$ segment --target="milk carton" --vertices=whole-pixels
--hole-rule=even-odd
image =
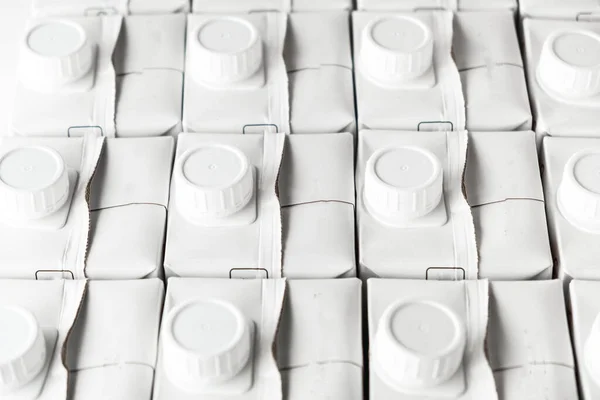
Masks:
[[[82,280],[76,281],[57,280],[49,281],[0,280],[0,336],[2,343],[0,350],[0,396],[5,400],[37,399],[42,400],[68,400],[68,389],[69,373],[64,361],[68,340],[84,298],[86,282]]]
[[[361,278],[375,277],[419,279],[478,279],[476,240],[472,215],[463,193],[463,174],[466,160],[467,132],[427,132],[375,131],[361,130],[359,134],[358,156],[356,174],[359,271]]]
[[[543,165],[543,174],[547,214],[556,268],[556,275],[567,282],[572,279],[593,280],[600,280],[600,270],[598,245],[600,238],[598,234],[598,211],[597,203],[600,191],[597,182],[597,166],[600,161],[600,139],[546,138],[544,142]]]
[[[490,284],[490,316],[487,341],[487,354],[494,374],[499,400],[523,399],[538,399],[551,400],[578,399],[572,351],[562,287],[560,281],[540,281],[536,282],[494,282]]]
[[[355,120],[354,91],[350,37],[349,14],[338,10],[337,12],[296,12],[289,15],[284,56],[285,63],[288,71],[291,127],[291,133],[355,132],[356,127]]]
[[[453,54],[461,77],[466,109],[466,126],[469,131],[507,131],[532,129],[532,119],[523,65],[513,13],[509,11],[491,11],[489,12],[459,12],[455,14],[454,25]]]
[[[86,16],[119,14],[123,15],[134,14],[157,14],[180,13],[189,12],[190,7],[189,0],[32,0],[31,9],[34,16]]]
[[[535,130],[540,139],[544,136],[598,136],[597,126],[600,121],[600,77],[600,23],[592,22],[534,20],[526,19],[523,25],[528,78],[534,115],[536,122]]]
[[[529,17],[538,18],[572,20],[597,20],[600,15],[600,4],[593,0],[572,0],[565,2],[558,0],[520,0],[520,13],[523,18]]]
[[[600,320],[598,317],[600,314],[599,282],[573,280],[570,285],[571,327],[577,365],[580,399],[587,400],[598,398],[600,395],[600,385],[598,377],[598,367],[597,359],[598,337],[600,333]]]
[[[184,87],[183,124],[185,132],[226,132],[247,133],[258,129],[259,133],[267,127],[277,132],[289,132],[289,112],[288,85],[286,68],[282,57],[287,23],[287,14],[275,12],[259,12],[248,14],[230,14],[226,15],[206,14],[188,16],[186,61]]]
[[[288,12],[293,11],[315,11],[338,10],[352,10],[353,6],[353,0],[192,0],[192,8],[194,13],[207,12],[250,12],[270,10],[276,10]]]
[[[471,132],[465,179],[467,198],[472,209],[479,255],[479,273],[481,277],[496,280],[512,280],[551,279],[553,264],[549,241],[542,185],[539,171],[537,151],[534,132]]]
[[[448,11],[423,11],[411,13],[357,12],[353,13],[355,73],[359,129],[394,129],[410,131],[425,130],[460,130],[465,128],[465,109],[459,72],[451,54],[452,44],[452,13]]]
[[[65,362],[69,370],[69,400],[93,400],[110,399],[114,400],[151,399],[158,344],[158,335],[164,295],[163,282],[157,279],[132,281],[90,281],[75,324],[68,340]]]
[[[216,134],[183,134],[179,136],[172,186],[165,261],[166,276],[235,278],[250,277],[270,278],[283,276],[297,278],[334,278],[355,275],[354,227],[353,140],[351,134],[289,135],[267,133],[263,135]]]
[[[498,399],[494,383],[494,378],[484,350],[488,317],[488,281],[440,282],[370,279],[367,284],[369,350],[369,395],[371,399],[392,399],[405,400],[423,398],[434,400],[449,399],[480,399],[493,400]]]
[[[185,15],[172,15],[147,16],[117,17],[82,17],[32,20],[22,45],[19,76],[11,130],[20,135],[43,136],[77,136],[89,131],[106,136],[154,136],[179,133],[181,129],[181,118],[185,29]],[[60,38],[61,47],[48,41],[48,37]]]
[[[354,167],[354,147],[352,134],[338,134],[304,135],[300,134],[288,136],[284,154],[279,184],[279,194],[282,210],[283,272],[286,277],[297,279],[306,278],[335,278],[356,275],[355,234],[355,196],[353,171]]]
[[[277,279],[264,280],[192,279],[173,278],[169,280],[162,320],[156,373],[152,399],[157,400],[177,400],[202,398],[247,400],[256,399],[282,399],[282,380],[273,352],[285,294],[285,280]]]
[[[455,11],[460,10],[475,10],[479,11],[500,10],[509,10],[516,11],[518,7],[518,0],[399,0],[357,0],[357,6],[359,10],[404,11],[412,11],[432,9],[442,9]]]
[[[3,212],[0,225],[0,236],[5,244],[0,251],[0,276],[7,278],[38,279],[62,278],[73,279],[88,277],[96,279],[132,279],[162,275],[161,268],[173,142],[171,138],[135,139],[110,139],[105,147],[103,138],[86,136],[81,138],[3,138],[0,144],[0,199]]]
[[[363,366],[361,304],[361,282],[357,279],[289,281],[276,343],[276,355],[282,379],[284,399],[297,400],[314,398],[319,399],[340,399],[363,400]]]

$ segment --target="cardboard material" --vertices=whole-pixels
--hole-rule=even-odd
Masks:
[[[600,239],[597,234],[587,232],[568,221],[558,207],[558,191],[562,181],[565,167],[570,158],[577,153],[584,150],[600,150],[600,140],[596,139],[574,138],[545,138],[543,145],[543,178],[546,202],[546,209],[553,253],[555,260],[556,276],[568,283],[571,279],[592,280],[600,280],[600,267],[598,263],[600,252],[597,245]]]
[[[282,400],[282,385],[273,350],[283,305],[286,284],[285,280],[275,279],[263,280],[189,279],[171,278],[168,284],[159,343],[159,352],[153,394],[153,400],[171,400],[194,399],[200,397],[209,398],[214,400],[235,398],[242,400],[260,399]],[[164,322],[175,307],[187,304],[192,304],[203,301],[217,301],[237,308],[241,313],[242,317],[248,320],[254,327],[254,336],[251,343],[252,353],[248,361],[253,373],[251,386],[248,391],[234,395],[222,393],[204,394],[186,392],[170,380],[165,373],[166,368],[165,361],[166,330],[173,328]],[[220,383],[220,389],[227,390],[235,381],[228,380]],[[209,324],[207,328],[220,329]]]
[[[463,173],[466,161],[467,141],[467,132],[430,132],[370,131],[364,130],[359,132],[359,141],[356,177],[359,274],[361,278],[373,277],[415,279],[478,279],[478,274],[475,232],[471,212],[463,193]],[[367,209],[365,201],[365,184],[366,164],[373,154],[384,149],[407,148],[429,149],[440,162],[443,176],[443,188],[442,199],[434,210],[424,217],[416,219],[412,226],[397,227],[382,223]],[[439,212],[446,216],[439,223],[427,225],[418,223]],[[418,174],[418,170],[412,170],[409,166],[403,170]]]
[[[290,95],[291,133],[347,132],[355,133],[356,128],[355,117],[353,73],[350,38],[350,15],[346,12],[296,12],[289,15],[284,55],[285,62],[288,74]]]
[[[86,16],[119,14],[123,15],[134,14],[157,14],[180,13],[189,12],[190,8],[189,0],[32,0],[32,14],[38,16]]]
[[[2,398],[12,400],[27,400],[31,399],[48,400],[66,400],[71,398],[68,389],[69,374],[63,356],[67,349],[67,343],[70,339],[72,330],[84,297],[87,282],[83,280],[74,281],[58,280],[39,282],[31,280],[0,280],[0,306],[20,307],[33,315],[37,321],[38,326],[43,330],[45,342],[47,346],[46,355],[48,365],[41,373],[40,378],[26,384],[19,390],[3,394]],[[8,336],[3,337],[9,337],[12,326],[3,326]]]
[[[167,218],[167,211],[174,146],[174,138],[164,138],[108,139],[95,175],[90,193],[91,229],[85,272],[87,277],[93,279],[138,279],[148,277],[162,277],[163,251]]]
[[[200,45],[198,37],[198,29],[212,21],[218,20],[219,16],[208,14],[188,15],[186,64],[185,68],[183,118],[183,127],[186,132],[203,132],[210,133],[219,132],[236,133],[259,132],[265,129],[271,129],[278,132],[289,132],[289,107],[287,74],[282,56],[287,24],[287,14],[272,12],[259,12],[250,14],[227,14],[226,18],[234,18],[251,24],[258,32],[262,46],[262,63],[258,74],[265,73],[264,83],[255,81],[257,74],[252,77],[233,84],[229,87],[209,87],[205,84],[198,83],[193,72],[201,69],[193,61]],[[198,52],[197,60],[206,59],[206,55],[201,56]]]
[[[356,276],[354,221],[355,198],[353,170],[354,147],[352,134],[344,134],[296,135],[288,135],[284,154],[282,167],[279,177],[279,193],[282,210],[283,238],[283,273],[285,277],[297,279],[308,278],[331,278]]]
[[[150,400],[157,354],[159,328],[164,295],[163,282],[157,279],[133,281],[90,281],[76,322],[69,338],[66,356],[66,364],[69,370],[69,390],[71,399],[105,399],[126,400],[134,398]]]
[[[568,2],[564,2],[559,0],[520,0],[520,13],[522,18],[539,18],[550,19],[573,20],[585,21],[586,20],[593,20],[598,21],[600,16],[600,4],[593,0],[572,0]]]
[[[600,286],[599,282],[581,281],[576,280],[571,282],[570,287],[570,296],[572,337],[577,365],[578,379],[580,391],[580,400],[588,400],[600,397],[600,385],[598,382],[596,364],[597,366],[597,352],[595,352],[598,335],[597,326],[597,318],[600,312]]]
[[[369,358],[370,369],[369,378],[369,396],[373,399],[413,399],[421,397],[431,399],[498,399],[495,388],[493,375],[484,350],[488,317],[488,281],[452,282],[431,282],[419,280],[371,279],[367,283],[368,317],[368,325],[370,349]],[[449,380],[458,383],[459,388],[454,396],[450,392],[453,388],[448,386],[448,381],[426,388],[413,387],[397,390],[385,381],[377,368],[378,362],[374,348],[381,344],[380,340],[381,319],[387,312],[403,305],[419,304],[425,302],[429,305],[443,304],[447,311],[453,313],[464,330],[463,334],[466,341],[464,352],[458,354],[460,365],[456,375]],[[392,326],[398,342],[397,346],[402,346],[399,338],[408,338],[412,333],[420,333],[425,343],[430,336],[435,340],[434,321],[423,321],[418,327],[405,324]],[[426,368],[427,361],[406,365],[406,370],[387,371],[398,378],[404,375],[408,378],[413,371],[416,377],[422,374],[418,367]],[[415,325],[422,314],[414,317]],[[442,363],[437,365],[442,369],[446,366]],[[435,354],[430,354],[432,360],[436,358]],[[403,361],[398,359],[399,364]]]
[[[357,279],[289,281],[287,290],[285,303],[278,332],[276,345],[277,359],[283,382],[283,398],[293,400],[307,399],[312,397],[359,400],[363,398],[363,374],[361,282]]]
[[[60,20],[79,26],[84,29],[88,42],[93,45],[94,56],[90,72],[83,78],[50,91],[42,92],[37,88],[33,89],[24,82],[37,76],[38,72],[28,71],[32,66],[30,61],[25,57],[27,42],[23,39],[20,60],[18,66],[19,80],[17,87],[11,127],[11,131],[17,135],[38,136],[79,136],[84,132],[90,131],[107,136],[115,136],[115,72],[112,62],[112,57],[120,30],[122,19],[119,15],[108,17],[74,17]],[[29,20],[27,30],[23,35],[38,24],[52,23],[52,19]]]
[[[336,10],[351,10],[353,6],[353,0],[192,0],[193,13],[212,12],[248,12],[272,10],[285,11],[313,11]]]
[[[600,22],[592,22],[560,21],[526,19],[523,23],[523,28],[525,47],[525,57],[527,61],[527,76],[535,122],[535,130],[538,135],[538,145],[541,145],[541,139],[546,136],[594,137],[598,136],[597,126],[600,121],[600,115],[597,105],[585,105],[564,99],[559,100],[556,96],[552,96],[540,86],[540,82],[537,75],[540,62],[540,56],[544,43],[552,34],[563,31],[582,30],[587,30],[600,34]]]
[[[543,282],[491,282],[490,287],[490,317],[486,347],[489,359],[494,375],[499,398],[508,400],[521,399],[525,396],[553,400],[578,398],[573,359],[562,286],[559,281],[547,281]]]
[[[355,74],[359,129],[396,129],[409,131],[426,130],[460,130],[465,128],[465,109],[459,73],[451,54],[453,31],[452,21],[454,17],[450,11],[421,11],[413,13],[353,12],[353,35],[355,67]],[[422,77],[395,88],[388,85],[377,84],[366,75],[365,63],[384,64],[384,60],[375,60],[364,54],[365,30],[375,21],[396,18],[400,16],[414,18],[426,25],[431,32],[434,45],[433,56],[433,66]],[[425,78],[429,80],[424,84],[419,82]]]
[[[357,0],[357,6],[359,10],[413,11],[428,9],[443,9],[455,11],[457,10],[466,11],[475,10],[479,11],[500,10],[511,10],[516,11],[518,7],[517,0],[404,0],[400,1],[394,0]]]
[[[529,130],[532,126],[532,117],[530,108],[525,75],[513,13],[509,11],[491,11],[489,12],[459,12],[455,14],[454,22],[453,55],[461,77],[466,109],[466,128],[471,131],[502,131]]]
[[[471,132],[465,179],[467,198],[472,209],[479,255],[479,277],[495,280],[515,280],[548,279],[552,277],[553,262],[550,248],[541,178],[540,177],[534,132]]]

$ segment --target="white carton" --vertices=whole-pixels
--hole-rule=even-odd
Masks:
[[[600,16],[600,4],[594,0],[571,0],[567,1],[557,0],[519,0],[521,17],[525,18],[529,17],[536,18],[558,19],[565,20],[598,20]]]
[[[287,14],[275,12],[260,12],[256,13],[219,15],[215,14],[188,15],[187,47],[184,86],[183,127],[186,132],[228,132],[245,133],[256,130],[257,124],[263,131],[266,126],[278,132],[289,132],[289,109],[287,73],[283,58],[283,51],[287,22]]]
[[[553,400],[578,399],[574,367],[574,363],[562,286],[559,281],[539,281],[535,282],[491,282],[490,287],[490,316],[486,346],[487,354],[494,374],[499,399],[504,400],[538,399]]]
[[[64,356],[67,349],[67,341],[73,327],[85,293],[86,281],[73,281],[59,280],[40,282],[29,280],[0,280],[0,336],[2,343],[0,350],[0,397],[4,400],[69,400],[68,385],[69,375]]]
[[[69,370],[69,400],[129,400],[133,399],[150,400],[151,396],[157,355],[159,328],[162,311],[164,292],[163,282],[157,279],[132,281],[90,281],[76,322],[69,336],[65,360]]]
[[[89,130],[108,136],[115,136],[115,72],[112,61],[113,54],[121,26],[122,19],[119,15],[109,17],[80,17],[53,19],[38,19],[29,21],[21,43],[21,52],[18,67],[18,78],[11,130],[18,135],[45,136],[75,136]]]
[[[543,136],[599,136],[597,128],[600,118],[600,34],[600,22],[586,22],[539,20],[526,19],[523,24],[528,79],[535,122],[535,130],[539,137],[539,145]]]
[[[353,0],[192,0],[192,8],[194,13],[207,12],[249,12],[275,10],[288,12],[293,11],[314,11],[337,10],[352,10],[353,6]]]
[[[358,156],[356,173],[359,273],[361,278],[374,277],[420,279],[478,279],[476,242],[472,214],[463,192],[463,176],[466,159],[467,132],[426,132],[375,131],[361,130],[359,134]]]
[[[470,136],[465,179],[467,198],[472,209],[479,254],[479,277],[495,280],[515,280],[548,279],[552,277],[553,261],[549,241],[543,193],[534,132],[471,132]]]
[[[347,133],[339,134],[304,135],[300,134],[288,136],[279,180],[280,200],[282,209],[283,267],[284,276],[295,279],[310,278],[331,278],[356,276],[355,232],[355,196],[353,171],[354,167],[354,155],[353,136]]]
[[[432,9],[442,9],[454,11],[461,10],[469,11],[472,10],[482,11],[497,10],[511,10],[516,11],[518,7],[518,0],[357,0],[357,6],[358,10],[375,11],[412,11]]]
[[[283,385],[283,398],[290,400],[323,399],[363,400],[363,367],[361,282],[357,279],[289,281],[276,343],[277,358]]]
[[[351,132],[355,133],[356,128],[355,117],[353,73],[350,38],[349,13],[341,11],[336,12],[296,12],[289,15],[284,57],[288,74],[291,121],[291,133]]]
[[[600,381],[598,373],[598,349],[600,333],[600,283],[596,282],[573,280],[569,286],[570,298],[572,339],[574,346],[581,400],[592,400],[600,397]]]
[[[454,400],[497,399],[493,375],[484,350],[488,317],[488,281],[440,282],[371,279],[367,282],[368,324],[370,349],[369,354],[370,399],[386,399],[409,400],[420,398],[433,400],[450,399]]]
[[[170,15],[156,15],[130,16],[124,18],[120,36],[114,55],[114,65],[116,72],[116,133],[118,137],[157,136],[167,134],[179,134],[181,130],[186,17],[183,13]]]
[[[266,133],[262,135],[220,134],[179,134],[172,182],[165,254],[165,276],[230,277],[242,277],[255,276],[267,278],[281,277],[281,237],[282,233],[280,204],[276,192],[276,188],[285,138],[284,134]]]
[[[43,279],[49,277],[83,278],[86,252],[89,235],[90,217],[87,199],[92,177],[98,163],[104,139],[88,136],[78,138],[37,138],[5,137],[0,140],[0,208],[2,212],[0,219],[0,239],[3,244],[0,250],[0,275],[4,278]]]
[[[31,7],[32,14],[37,17],[46,16],[86,16],[107,15],[122,14],[120,15],[137,14],[157,14],[180,13],[189,12],[190,8],[189,0],[32,0]]]
[[[174,140],[170,136],[160,138],[126,138],[108,139],[92,183],[90,195],[91,228],[85,271],[85,276],[92,279],[138,279],[148,277],[161,277],[163,273],[162,267],[172,162],[174,149]]]
[[[422,130],[465,130],[465,109],[460,76],[451,54],[453,32],[453,14],[449,11],[424,11],[409,13],[385,13],[353,12],[353,21],[356,89],[359,129],[395,129],[411,131]]]
[[[600,196],[597,175],[600,158],[600,139],[572,138],[544,138],[543,178],[550,235],[555,261],[556,275],[568,283],[571,279],[592,280],[600,280],[600,269],[598,263],[600,255],[598,229],[598,200]]]
[[[471,131],[502,131],[527,130],[532,128],[532,118],[524,70],[513,13],[509,11],[493,11],[489,12],[459,12],[455,14],[454,25],[453,55],[461,77],[466,109],[466,128]]]
[[[286,281],[281,279],[266,280],[190,279],[173,278],[169,280],[161,327],[153,400],[178,400],[203,398],[215,400],[223,399],[250,400],[254,399],[269,400],[282,400],[282,382],[273,351],[284,300]]]

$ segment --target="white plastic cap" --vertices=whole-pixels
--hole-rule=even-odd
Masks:
[[[443,194],[443,173],[440,161],[434,154],[425,149],[417,147],[400,147],[396,148],[386,148],[378,151],[371,156],[367,162],[365,176],[364,198],[369,211],[383,218],[397,219],[409,221],[426,215],[436,208],[440,202]]]
[[[193,48],[190,52],[192,73],[194,78],[197,82],[218,85],[225,85],[235,83],[249,78],[257,72],[262,65],[263,51],[262,41],[259,33],[255,26],[245,19],[234,17],[215,17],[202,24],[197,30],[192,44]]]
[[[365,73],[373,79],[384,84],[399,84],[419,77],[431,68],[433,61],[433,50],[434,42],[430,28],[417,18],[408,16],[383,17],[372,21],[364,28],[360,58]]]
[[[560,31],[548,36],[542,48],[537,72],[540,85],[546,90],[568,99],[581,99],[600,94],[600,35],[590,31],[580,30],[573,31]]]
[[[588,231],[600,231],[600,150],[585,150],[575,154],[569,159],[564,168],[563,177],[558,189],[557,197],[557,201],[559,209],[565,218],[571,223],[581,229]]]
[[[584,360],[587,370],[590,375],[596,382],[600,383],[600,314],[598,314],[595,319],[584,346]]]
[[[254,179],[251,166],[245,154],[236,148],[230,146],[215,144],[209,144],[192,149],[182,155],[176,166],[175,175],[177,186],[177,205],[181,214],[191,219],[214,218],[224,218],[232,215],[243,209],[251,200],[254,190]]]
[[[0,208],[2,214],[16,220],[27,221],[41,218],[49,215],[60,209],[68,201],[69,189],[68,171],[60,154],[49,147],[35,146],[37,147],[18,147],[0,156]]]
[[[36,319],[32,313],[23,308],[14,306],[2,306],[0,310],[0,362],[0,394],[7,394],[24,386],[36,377],[44,367],[47,357],[45,339]]]
[[[48,88],[53,89],[58,88],[82,78],[92,69],[94,62],[94,46],[89,40],[85,31],[82,26],[74,22],[65,20],[52,20],[42,22],[30,28],[26,34],[22,48],[22,56],[21,73],[24,82],[36,89]]]
[[[172,383],[187,391],[201,391],[204,387],[225,382],[233,378],[242,371],[251,358],[252,348],[252,336],[250,328],[250,323],[236,307],[229,303],[216,300],[200,300],[185,303],[173,309],[168,315],[165,322],[163,341],[165,373]]]
[[[436,386],[448,380],[457,372],[461,365],[466,345],[466,334],[464,326],[454,312],[440,303],[428,301],[416,301],[396,303],[387,308],[380,320],[376,334],[372,356],[375,364],[375,369],[382,379],[396,386],[412,389]]]

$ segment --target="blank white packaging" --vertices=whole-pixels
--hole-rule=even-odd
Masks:
[[[567,2],[559,0],[520,0],[520,13],[522,18],[537,18],[586,21],[587,20],[594,20],[598,21],[600,16],[600,5],[597,1],[591,0],[571,0]]]
[[[289,14],[284,55],[289,81],[289,93],[291,121],[291,133],[356,132],[354,97],[353,69],[350,39],[350,17],[348,12],[338,11],[336,12],[297,12]]]
[[[283,386],[283,398],[288,400],[325,399],[363,400],[363,367],[361,282],[357,279],[339,279],[335,280],[289,280],[275,348]]]
[[[134,279],[161,275],[162,256],[173,145],[173,138],[119,139],[108,139],[87,136],[82,138],[3,138],[0,145],[0,199],[2,214],[0,221],[0,236],[5,244],[0,251],[0,276],[8,278],[39,279],[61,278],[76,279],[87,277],[97,279]]]
[[[353,0],[191,0],[192,4],[192,9],[194,13],[210,12],[251,12],[271,10],[275,10],[287,12],[308,11],[353,10]]]
[[[188,16],[183,115],[183,127],[186,132],[233,132],[237,133],[260,132],[267,128],[277,132],[289,132],[289,109],[287,73],[283,58],[283,52],[288,14],[276,12],[257,12],[249,14],[205,14]]]
[[[598,370],[598,344],[600,332],[600,283],[596,282],[573,280],[569,286],[572,336],[576,359],[581,400],[591,400],[600,397],[600,382]]]
[[[461,77],[466,109],[466,128],[470,131],[503,131],[528,130],[532,128],[532,118],[522,58],[513,13],[509,11],[501,11],[479,12],[459,12],[455,14],[454,24],[453,55]]]
[[[600,117],[600,22],[590,22],[536,20],[526,19],[523,24],[528,79],[534,116],[536,123],[535,130],[541,142],[541,138],[546,135],[555,136],[594,137],[599,136],[597,129]]]
[[[107,15],[122,14],[120,15],[139,14],[157,14],[180,13],[190,12],[190,0],[31,0],[31,7],[32,15],[37,16],[84,16]]]
[[[69,370],[69,400],[112,400],[151,399],[158,345],[159,327],[161,318],[164,294],[163,282],[157,279],[130,281],[88,281],[84,299],[79,310],[77,320],[69,336],[65,362]]]
[[[509,10],[516,11],[518,7],[517,0],[400,0],[357,0],[357,6],[359,10],[376,11],[412,11],[432,9],[442,9],[454,11],[468,11],[475,10],[479,11],[502,10]]]
[[[156,373],[152,400],[184,400],[191,399],[282,400],[282,382],[273,351],[284,301],[286,282],[281,279],[258,280],[198,279],[169,278],[162,320]]]
[[[0,280],[0,337],[2,341],[0,348],[0,396],[4,400],[69,400],[68,386],[69,374],[63,358],[67,350],[67,343],[85,294],[86,280],[72,281],[61,280],[45,281],[21,280]]]
[[[436,400],[448,399],[455,400],[498,399],[493,375],[484,350],[488,320],[488,281],[432,282],[418,280],[370,279],[367,284],[368,325],[369,337],[369,399],[387,399],[410,400],[421,398]]]
[[[453,32],[453,14],[449,11],[422,11],[410,13],[388,13],[354,12],[353,17],[356,92],[359,129],[394,129],[411,131],[426,130],[460,130],[465,128],[465,108],[460,77],[451,54]]]
[[[477,251],[474,226],[470,208],[463,193],[463,178],[467,148],[467,132],[426,132],[376,131],[361,130],[359,138],[356,178],[359,273],[361,278],[373,277],[415,279],[478,279]]]
[[[600,238],[598,204],[600,193],[597,176],[600,163],[600,139],[572,138],[545,138],[543,144],[543,175],[548,221],[555,262],[556,275],[567,282],[572,279],[591,280],[600,280],[600,271],[598,264]]]
[[[486,346],[486,351],[494,374],[499,400],[520,400],[526,398],[552,400],[578,399],[573,356],[562,286],[559,281],[520,282],[491,282],[490,287],[490,316]]]
[[[30,21],[21,46],[21,56],[18,68],[19,81],[17,88],[11,129],[18,135],[35,136],[78,136],[89,130],[103,136],[154,136],[179,133],[181,129],[181,117],[186,17],[181,14],[124,17],[85,17],[39,19]],[[47,38],[58,38],[53,42]]]
[[[495,280],[515,280],[548,279],[552,277],[553,262],[549,240],[543,192],[534,133],[530,131],[522,132],[470,132],[465,182],[467,196],[473,215],[479,255],[479,277]]]

